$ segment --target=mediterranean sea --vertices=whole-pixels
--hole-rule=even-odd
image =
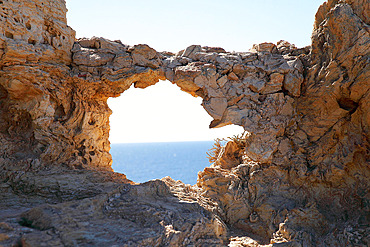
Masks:
[[[198,141],[196,142],[169,142],[147,143],[133,143],[111,144],[111,153],[113,160],[113,166],[114,171],[125,174],[127,178],[135,182],[145,182],[154,179],[158,179],[169,176],[175,180],[180,180],[184,183],[194,185],[197,180],[197,173],[210,165],[206,153],[212,148],[214,141]]]

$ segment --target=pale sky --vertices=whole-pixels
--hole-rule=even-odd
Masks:
[[[176,52],[194,44],[223,47],[226,51],[247,51],[255,44],[265,42],[276,42],[282,39],[294,44],[298,47],[309,45],[315,14],[319,6],[324,0],[198,0],[103,0],[67,0],[67,12],[68,23],[76,32],[77,38],[97,36],[113,40],[120,40],[127,45],[147,44],[158,51],[167,51]],[[210,140],[239,134],[244,130],[238,126],[228,126],[217,129],[208,129],[209,124],[212,119],[201,106],[201,98],[195,98],[183,92],[176,86],[166,80],[146,89],[137,89],[131,88],[123,93],[120,97],[108,100],[108,104],[113,111],[110,121],[111,128],[110,139],[111,143],[140,142],[189,141]]]

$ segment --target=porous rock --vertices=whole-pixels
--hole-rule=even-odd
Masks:
[[[317,12],[310,47],[298,48],[287,42],[257,44],[247,53],[226,52],[223,48],[193,45],[176,54],[156,51],[144,43],[132,46],[98,37],[75,40],[75,32],[67,26],[65,1],[60,0],[42,1],[36,0],[20,1],[0,1],[0,166],[0,245],[51,246],[242,246],[369,246],[369,159],[370,107],[368,5],[364,0],[330,0],[322,5]],[[209,127],[220,127],[230,124],[242,125],[246,131],[245,135],[234,137],[224,146],[216,142],[211,165],[198,174],[198,183],[193,186],[169,178],[137,184],[112,171],[109,139],[109,109],[107,103],[108,97],[117,97],[132,86],[144,88],[166,79],[193,96],[203,98],[203,106],[213,119]]]

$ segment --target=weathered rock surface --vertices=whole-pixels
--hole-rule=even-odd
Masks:
[[[158,52],[146,45],[131,46],[101,38],[75,40],[74,31],[66,24],[64,0],[41,1],[35,0],[22,1],[9,0],[0,2],[0,179],[0,246],[197,246],[318,246],[369,246],[369,180],[370,174],[369,141],[370,137],[369,4],[361,0],[330,0],[319,8],[314,25],[312,46],[299,49],[285,41],[255,45],[249,52],[231,53],[221,48],[191,46],[177,53]],[[198,174],[197,186],[186,185],[170,178],[138,184],[129,181],[123,175],[112,172],[108,138],[110,110],[107,105],[107,98],[118,96],[132,86],[144,88],[166,79],[175,84],[182,90],[194,96],[203,98],[203,107],[214,120],[210,123],[211,128],[232,124],[243,126],[247,132],[244,136],[232,138],[224,147],[216,144],[211,166]]]

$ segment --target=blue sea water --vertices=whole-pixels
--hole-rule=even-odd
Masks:
[[[113,169],[117,172],[124,173],[127,177],[129,179],[135,182],[145,182],[154,179],[158,179],[169,176],[175,180],[180,180],[185,183],[193,185],[197,182],[197,173],[210,165],[206,153],[212,148],[214,141],[199,141],[197,142],[175,142],[153,143],[135,143],[111,144],[111,153],[113,160]]]

